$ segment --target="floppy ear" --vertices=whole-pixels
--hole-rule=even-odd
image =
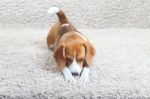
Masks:
[[[96,52],[95,48],[93,46],[89,41],[88,43],[83,44],[85,45],[86,56],[85,54],[85,60],[83,64],[83,66],[88,66],[92,65],[92,61],[94,56]]]
[[[64,44],[60,44],[54,52],[54,56],[57,66],[58,69],[60,70],[64,69],[62,68],[65,67],[66,63],[65,54],[65,45]]]

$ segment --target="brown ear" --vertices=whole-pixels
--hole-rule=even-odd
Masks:
[[[58,69],[60,70],[64,69],[62,68],[65,67],[66,63],[65,54],[65,45],[64,44],[60,44],[54,52],[54,56],[57,66]]]
[[[85,48],[86,52],[85,59],[83,66],[88,66],[92,65],[92,61],[94,56],[96,52],[96,51],[92,44],[88,42],[89,43],[85,43]]]

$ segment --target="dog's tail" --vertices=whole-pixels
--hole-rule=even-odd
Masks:
[[[59,21],[61,24],[69,23],[69,22],[65,14],[62,10],[57,7],[52,7],[48,9],[48,14],[52,14],[50,15],[55,14],[57,14]]]

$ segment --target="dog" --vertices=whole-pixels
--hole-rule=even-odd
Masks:
[[[48,34],[47,39],[47,47],[53,51],[53,55],[57,65],[57,69],[61,71],[63,74],[66,81],[71,82],[76,82],[76,80],[74,77],[74,75],[79,75],[80,77],[81,82],[85,83],[89,82],[89,66],[93,65],[92,64],[92,61],[96,52],[96,50],[95,48],[84,35],[75,28],[68,20],[65,14],[62,10],[57,7],[51,7],[48,11],[49,14],[56,14],[58,17],[59,21],[54,24],[51,28]]]

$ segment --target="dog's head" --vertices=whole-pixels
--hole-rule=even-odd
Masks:
[[[66,66],[68,67],[72,74],[77,75],[79,75],[81,72],[84,66],[88,66],[92,64],[92,60],[95,53],[95,49],[92,45],[91,43],[87,42],[77,42],[78,41],[71,43],[72,42],[65,44],[67,43],[61,43],[54,52],[54,57],[55,57],[58,69],[61,69]]]

